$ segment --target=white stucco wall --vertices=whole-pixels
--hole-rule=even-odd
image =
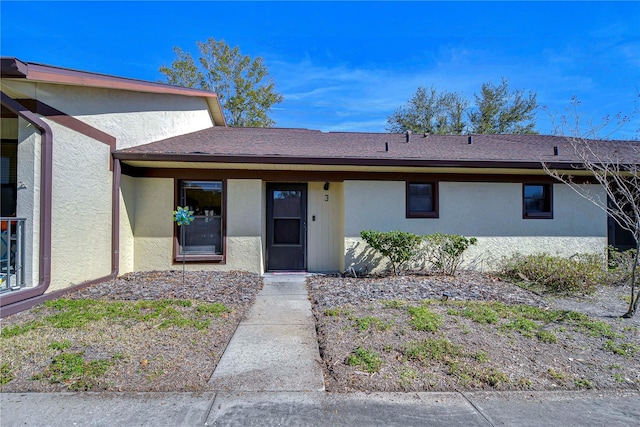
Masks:
[[[120,190],[120,208],[119,243],[119,274],[125,274],[134,271],[134,256],[135,252],[134,243],[135,210],[136,204],[136,179],[125,175],[121,175]]]
[[[109,275],[111,271],[111,229],[112,215],[111,210],[112,173],[108,168],[110,150],[107,145],[45,119],[52,129],[54,136],[53,152],[52,225],[51,283],[49,291]]]
[[[162,94],[146,93],[108,89],[38,83],[35,89],[37,99],[57,109],[115,137],[117,141],[117,149],[127,148],[211,127],[213,124],[205,98]]]
[[[405,218],[405,182],[397,181],[376,182],[356,181],[345,181],[345,192],[345,266],[359,268],[367,267],[371,270],[379,261],[368,249],[359,236],[360,230],[371,229],[385,231],[400,230],[420,234],[442,233],[463,235],[478,238],[478,244],[470,249],[466,256],[467,261],[478,268],[489,269],[502,257],[517,252],[527,253],[540,252],[569,256],[579,252],[594,252],[603,253],[607,243],[607,219],[605,213],[562,184],[553,184],[553,219],[522,219],[522,183],[483,183],[439,182],[439,218]]]

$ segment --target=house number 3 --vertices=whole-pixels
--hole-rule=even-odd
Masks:
[[[325,195],[325,201],[329,201],[329,195]]]

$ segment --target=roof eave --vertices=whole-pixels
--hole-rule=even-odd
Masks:
[[[211,97],[205,98],[213,121],[216,126],[227,126],[226,120],[224,116],[220,100],[217,96],[215,97]]]
[[[26,78],[28,72],[28,68],[27,64],[21,61],[16,58],[10,57],[2,57],[0,60],[0,78]]]
[[[61,84],[126,90],[155,93],[176,94],[186,96],[193,96],[217,99],[217,93],[199,89],[176,86],[160,83],[77,70],[70,69],[35,63],[21,61],[12,57],[1,57],[2,77],[9,78],[23,78],[29,81]]]
[[[315,165],[367,166],[430,167],[463,168],[532,169],[543,169],[542,161],[503,161],[495,160],[487,161],[463,160],[398,159],[356,158],[330,157],[323,158],[313,157],[304,157],[221,155],[199,153],[187,154],[163,153],[134,153],[126,152],[115,152],[113,157],[125,161],[129,160],[146,161],[227,163],[266,164]],[[577,162],[553,162],[546,165],[552,169],[574,169],[580,166]]]

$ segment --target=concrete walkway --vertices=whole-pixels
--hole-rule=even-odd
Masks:
[[[255,302],[248,312],[245,319],[238,326],[209,382],[208,389],[226,391],[324,391],[324,383],[314,322],[305,282],[306,274],[266,274],[264,278],[264,288],[257,294]]]

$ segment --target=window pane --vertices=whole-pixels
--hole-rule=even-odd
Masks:
[[[550,184],[526,184],[524,187],[524,207],[525,213],[551,213],[551,188]]]
[[[526,200],[525,201],[525,208],[527,212],[545,212],[544,200],[534,199],[528,199]]]
[[[274,219],[274,244],[300,244],[300,219]]]
[[[188,254],[222,254],[221,233],[221,217],[206,218],[200,217],[196,217],[194,221],[188,226],[183,226],[179,227],[179,232],[184,234],[184,242],[183,253]]]
[[[544,186],[540,185],[526,185],[524,188],[524,197],[527,198],[544,198]]]
[[[411,212],[429,212],[433,211],[432,203],[432,199],[429,197],[412,197],[409,202],[409,208]]]
[[[206,216],[208,211],[210,216],[221,215],[222,211],[222,182],[209,182],[191,181],[184,183],[182,200],[181,202],[183,206],[187,206],[190,210],[194,211],[194,215],[199,216]]]
[[[432,198],[432,184],[425,184],[427,183],[419,184],[414,183],[410,184],[410,195],[413,196],[420,196]]]
[[[273,213],[274,217],[290,217],[299,218],[301,211],[301,191],[273,191]]]
[[[434,211],[433,200],[433,184],[429,183],[411,183],[409,186],[409,194],[408,207],[410,213],[428,213]]]
[[[181,186],[181,192],[180,205],[186,207],[194,212],[194,220],[190,225],[178,227],[178,238],[181,254],[201,254],[222,255],[223,250],[222,243],[222,182],[210,181],[182,181]]]

